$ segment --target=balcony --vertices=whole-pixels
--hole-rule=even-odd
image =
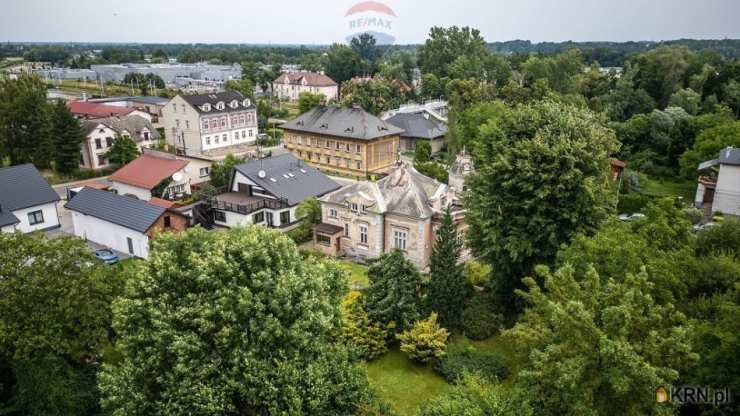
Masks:
[[[227,188],[223,187],[218,189],[218,194],[209,198],[205,198],[213,209],[232,212],[244,215],[247,215],[264,209],[279,210],[284,209],[289,207],[287,201],[282,199],[277,200],[256,196],[251,196],[245,193],[239,192],[230,192]]]

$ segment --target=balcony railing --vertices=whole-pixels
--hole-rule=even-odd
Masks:
[[[264,209],[278,210],[290,207],[284,200],[274,200],[266,199],[244,204],[233,203],[224,201],[220,201],[213,197],[209,202],[212,208],[215,209],[233,212],[245,215]]]

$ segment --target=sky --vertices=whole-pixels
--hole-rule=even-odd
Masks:
[[[432,26],[469,26],[478,28],[488,42],[521,39],[534,41],[609,41],[729,38],[740,38],[740,0],[444,0],[379,0],[390,8],[395,16],[362,8],[361,12],[344,17],[348,10],[362,0],[285,0],[279,1],[231,0],[0,0],[0,41],[69,42],[202,43],[313,44],[326,44],[344,41],[351,32],[350,24],[373,21],[384,22],[381,29],[392,36],[397,44],[422,43]]]

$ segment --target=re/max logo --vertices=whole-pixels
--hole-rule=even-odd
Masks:
[[[349,21],[349,25],[350,29],[362,28],[371,26],[380,27],[388,29],[391,29],[391,21],[386,19],[371,17],[373,18],[362,18],[354,19]]]
[[[670,387],[669,390],[661,386],[656,391],[656,400],[660,403],[665,402],[669,402],[691,404],[708,404],[719,405],[726,404],[731,402],[731,393],[729,388],[718,389],[709,387],[689,386]]]

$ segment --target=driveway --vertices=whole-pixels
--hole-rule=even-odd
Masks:
[[[57,194],[63,199],[66,199],[67,193],[67,188],[75,188],[87,186],[92,186],[100,188],[102,186],[108,186],[112,184],[106,175],[105,177],[101,177],[90,179],[60,184],[54,185],[52,187]]]

